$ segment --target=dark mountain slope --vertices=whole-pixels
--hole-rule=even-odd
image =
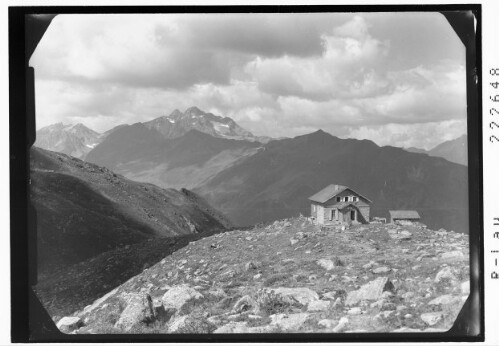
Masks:
[[[37,212],[38,256],[37,263],[42,274],[46,271],[74,264],[120,246],[136,243],[154,237],[168,237],[198,233],[211,232],[215,229],[225,229],[231,225],[220,213],[212,209],[205,201],[186,190],[183,193],[172,189],[164,190],[153,185],[133,182],[106,169],[65,155],[34,148],[31,152],[31,199]]]
[[[309,216],[309,202],[307,198],[319,190],[332,183],[347,185],[371,199],[373,203],[371,214],[375,216],[385,216],[389,209],[416,209],[423,215],[424,221],[432,227],[445,227],[461,231],[467,230],[467,176],[466,168],[439,158],[435,158],[420,154],[410,153],[400,148],[388,147],[379,147],[372,142],[366,140],[340,139],[320,131],[311,134],[268,143],[263,150],[241,162],[225,170],[194,190],[207,198],[210,203],[220,209],[237,224],[246,225],[288,217],[302,213]]]
[[[104,141],[88,154],[87,161],[101,165],[120,173],[133,180],[153,183],[163,187],[186,187],[191,188],[213,176],[234,163],[243,157],[254,154],[261,144],[257,142],[220,138],[195,130],[191,130],[181,137],[166,140],[156,129],[149,129],[144,125],[140,123],[119,128],[109,135]]]

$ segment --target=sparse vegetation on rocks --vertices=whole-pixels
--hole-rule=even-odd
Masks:
[[[352,226],[348,229],[319,227],[303,217],[278,221],[249,229],[222,233],[194,241],[126,282],[91,309],[75,311],[70,317],[78,318],[85,323],[75,328],[74,333],[207,333],[371,332],[445,331],[451,327],[469,293],[468,236],[442,230],[437,232],[418,225],[373,224]],[[131,310],[137,311],[129,329],[119,322]],[[151,297],[142,299],[136,310],[132,309],[130,296]],[[452,251],[460,251],[462,256],[441,256]],[[391,237],[395,233],[405,237]]]

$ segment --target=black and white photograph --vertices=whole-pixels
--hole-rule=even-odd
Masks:
[[[308,10],[298,11],[169,11],[165,13],[66,13],[42,16],[47,28],[28,61],[34,73],[35,140],[29,152],[29,200],[36,216],[29,270],[37,275],[32,288],[44,310],[61,333],[76,337],[85,335],[214,334],[397,334],[426,335],[451,331],[470,295],[473,282],[470,263],[471,235],[481,229],[470,224],[469,132],[470,116],[467,50],[453,17],[441,11],[360,11]]]

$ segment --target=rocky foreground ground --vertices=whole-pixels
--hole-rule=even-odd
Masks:
[[[340,333],[347,332],[385,332],[446,331],[451,327],[469,293],[469,281],[468,236],[450,231],[428,229],[422,225],[394,225],[376,224],[326,228],[315,225],[305,217],[299,217],[248,230],[226,232],[198,240],[181,249],[134,277],[85,308],[56,322],[62,332],[82,334],[123,333],[252,333],[303,332]]]

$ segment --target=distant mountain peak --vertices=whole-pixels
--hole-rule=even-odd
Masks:
[[[197,107],[195,106],[193,106],[186,109],[185,114],[189,114],[202,115],[206,113],[204,112]]]
[[[161,133],[166,138],[177,138],[182,136],[191,130],[195,130],[215,137],[251,141],[267,142],[272,138],[254,136],[252,133],[239,126],[233,119],[216,115],[212,113],[206,112],[195,106],[186,109],[183,113],[176,108],[169,116],[160,117],[144,123],[144,125],[150,129],[154,129]]]
[[[90,150],[91,150],[105,137],[81,123],[73,124],[66,124],[59,122],[39,129],[36,133],[36,139],[35,146],[45,149],[63,153],[69,155],[82,159],[84,159]]]

